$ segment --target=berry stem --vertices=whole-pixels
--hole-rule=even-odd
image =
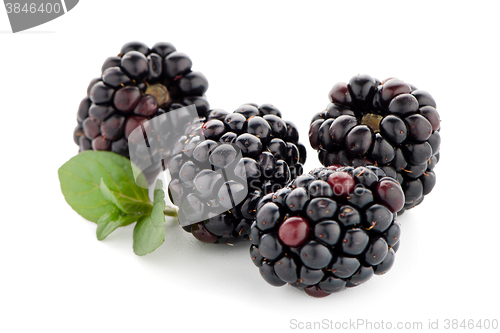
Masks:
[[[177,215],[178,209],[176,207],[166,206],[165,210],[164,211],[164,215],[166,216],[177,217]]]

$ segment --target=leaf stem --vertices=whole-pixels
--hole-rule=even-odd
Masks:
[[[164,211],[164,215],[173,217],[177,217],[178,208],[170,206],[166,206],[165,210]]]

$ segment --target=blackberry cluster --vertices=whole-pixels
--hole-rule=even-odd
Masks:
[[[284,187],[291,180],[302,174],[302,166],[306,158],[306,151],[304,146],[298,142],[299,138],[297,129],[293,123],[285,121],[281,118],[281,112],[275,107],[269,104],[260,105],[244,104],[232,113],[221,110],[211,110],[206,118],[189,125],[184,134],[178,141],[167,164],[172,179],[169,185],[170,200],[179,207],[179,219],[185,230],[192,233],[198,240],[208,243],[222,243],[231,244],[247,239],[250,226],[255,217],[257,204],[264,195]]]
[[[315,115],[312,120],[309,133],[310,142],[313,148],[319,151],[319,159],[324,166],[335,165],[357,166],[368,165],[378,165],[387,175],[396,178],[401,184],[407,200],[400,213],[421,203],[426,195],[430,193],[437,181],[433,169],[439,160],[440,136],[440,118],[436,108],[436,103],[430,94],[400,80],[393,78],[381,82],[367,75],[354,76],[348,83],[338,83],[330,90],[329,97],[331,102],[324,111]]]
[[[191,70],[192,62],[188,56],[176,50],[172,44],[163,42],[155,44],[151,49],[145,44],[137,42],[130,42],[123,46],[118,56],[107,58],[102,67],[102,76],[91,81],[87,91],[87,96],[81,101],[77,115],[78,124],[74,131],[74,141],[79,147],[79,152],[92,149],[97,150],[111,151],[129,158],[128,137],[133,130],[151,118],[177,108],[192,104],[196,105],[198,113],[205,117],[210,105],[204,96],[209,84],[203,74]]]
[[[374,166],[349,167],[332,166],[314,170],[307,174],[298,177],[286,187],[264,197],[259,204],[255,222],[251,226],[250,239],[252,243],[250,250],[251,258],[265,280],[273,286],[281,286],[287,283],[304,290],[308,294],[315,297],[324,297],[348,287],[355,287],[367,281],[374,275],[382,275],[392,267],[399,244],[400,227],[396,220],[397,212],[404,206],[404,195],[400,186],[394,178],[388,177],[382,169]]]

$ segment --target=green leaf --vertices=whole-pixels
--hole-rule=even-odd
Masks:
[[[142,216],[134,215],[128,215],[121,213],[117,207],[113,212],[107,213],[102,216],[97,223],[97,227],[96,234],[98,240],[103,240],[110,234],[119,227],[125,226],[137,221]]]
[[[120,216],[119,211],[116,207],[112,212],[108,212],[101,216],[97,223],[97,229],[96,233],[98,240],[103,240],[113,231],[120,226],[117,222]]]
[[[155,187],[153,208],[150,216],[143,216],[139,220],[134,229],[133,236],[133,248],[135,253],[140,256],[145,255],[154,251],[164,242],[165,236],[165,215],[164,217],[165,203],[164,199],[165,195],[162,186],[163,186],[161,180],[158,180]]]
[[[151,206],[147,189],[137,186],[132,170],[132,164],[130,160],[120,155],[114,153],[101,151],[87,151],[77,155],[64,164],[58,171],[62,191],[68,204],[78,213],[88,220],[96,222],[106,213],[112,213],[116,207],[110,197],[106,198],[101,191],[101,181],[103,181],[108,189],[115,197],[124,210],[130,212],[134,211],[137,215],[148,213]]]
[[[125,212],[125,208],[121,205],[118,199],[114,194],[106,185],[102,179],[101,178],[100,187],[101,193],[102,193],[106,200],[107,200],[115,205],[120,211]],[[98,222],[99,223],[100,219]]]
[[[106,199],[107,200],[112,203],[125,214],[136,214],[140,212],[144,214],[149,214],[152,208],[152,204],[150,203],[149,198],[147,203],[143,202],[138,202],[135,200],[130,200],[130,197],[124,195],[110,190],[101,178],[100,188],[101,192]]]

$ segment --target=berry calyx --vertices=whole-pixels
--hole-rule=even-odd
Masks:
[[[150,95],[154,96],[156,100],[158,105],[161,105],[169,101],[170,95],[168,90],[166,86],[163,85],[158,83],[159,84],[153,84],[148,86],[145,92],[146,95]]]
[[[364,115],[361,120],[361,124],[369,126],[373,131],[375,133],[381,132],[380,131],[380,123],[383,118],[381,115],[373,114],[374,113],[369,113],[365,115]]]

